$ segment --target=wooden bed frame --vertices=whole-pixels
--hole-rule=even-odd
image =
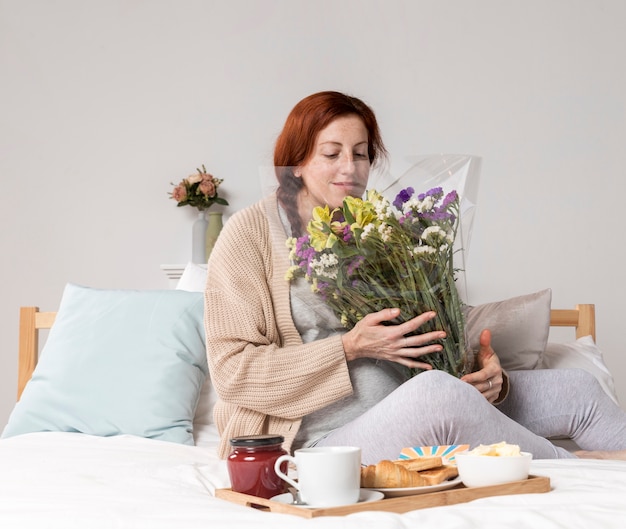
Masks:
[[[19,330],[18,384],[17,397],[19,399],[26,384],[30,379],[38,360],[39,340],[39,330],[50,329],[54,322],[57,312],[40,312],[38,307],[20,307]],[[595,304],[579,304],[573,309],[551,309],[551,326],[575,327],[576,332],[576,338],[591,335],[595,341]]]

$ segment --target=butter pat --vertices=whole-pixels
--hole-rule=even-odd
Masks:
[[[473,455],[502,457],[503,456],[520,456],[521,454],[520,447],[517,445],[509,444],[503,441],[502,442],[489,445],[480,445],[467,453]]]

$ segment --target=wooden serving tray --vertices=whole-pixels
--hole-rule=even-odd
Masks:
[[[344,506],[324,508],[306,508],[278,502],[267,499],[235,492],[230,489],[218,489],[214,492],[216,497],[249,507],[271,512],[291,514],[307,518],[323,516],[337,516],[366,511],[383,511],[401,513],[424,508],[449,505],[467,502],[484,497],[521,494],[542,493],[551,491],[550,481],[548,477],[530,475],[528,479],[499,485],[468,488],[461,484],[453,488],[437,492],[382,499],[377,501],[358,503]]]

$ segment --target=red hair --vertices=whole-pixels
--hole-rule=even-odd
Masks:
[[[277,193],[281,203],[286,210],[294,235],[302,233],[301,221],[297,213],[294,198],[303,185],[302,179],[294,177],[293,169],[307,162],[314,152],[318,134],[337,118],[352,115],[358,116],[363,122],[368,133],[368,152],[370,164],[374,163],[387,156],[375,115],[371,108],[358,98],[334,91],[325,91],[310,95],[298,102],[288,116],[275,145],[274,154],[274,166],[279,185]]]

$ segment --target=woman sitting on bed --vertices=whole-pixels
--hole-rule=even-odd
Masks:
[[[273,158],[279,184],[277,192],[231,217],[211,254],[208,270],[205,317],[210,374],[220,398],[213,414],[221,435],[220,455],[226,458],[231,437],[264,433],[283,434],[288,451],[304,446],[360,445],[364,464],[397,457],[403,447],[421,445],[515,443],[538,458],[569,458],[577,456],[552,444],[546,437],[561,436],[571,437],[583,450],[612,452],[580,452],[582,456],[626,458],[626,414],[609,399],[593,376],[581,370],[541,370],[504,373],[492,348],[490,331],[482,331],[476,371],[457,379],[420,361],[420,356],[442,350],[435,341],[444,336],[440,331],[404,337],[435,316],[430,311],[400,325],[384,325],[397,316],[397,310],[387,309],[367,316],[348,332],[304,279],[289,283],[284,277],[291,264],[286,239],[303,235],[316,206],[340,207],[345,196],[361,197],[365,191],[371,166],[386,155],[374,112],[359,99],[335,92],[320,92],[303,99],[293,108],[277,141]],[[427,370],[409,379],[407,367]]]

